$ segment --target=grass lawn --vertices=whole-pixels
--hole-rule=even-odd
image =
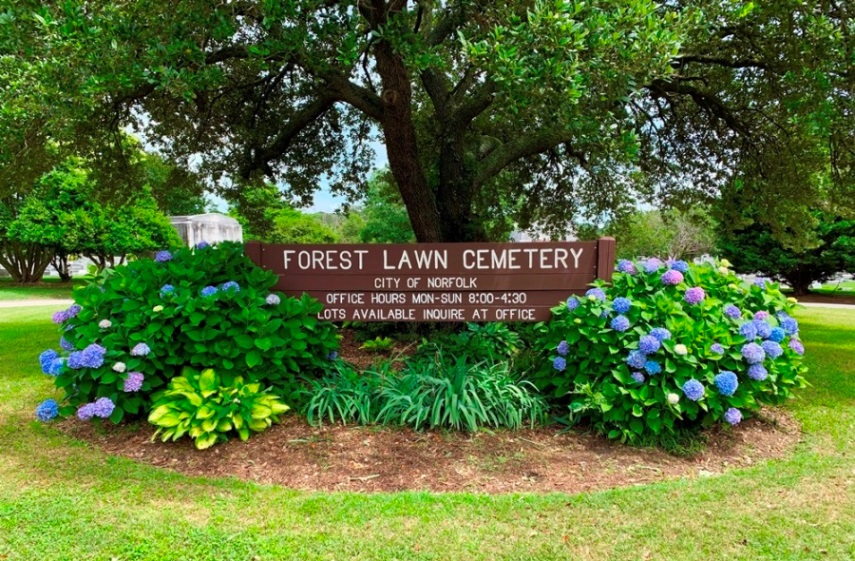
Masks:
[[[44,279],[40,284],[23,286],[15,284],[10,278],[2,278],[0,281],[0,301],[18,300],[25,299],[67,299],[71,298],[73,287],[84,283],[84,281],[80,281],[73,279],[68,283],[60,283],[58,279]]]
[[[749,560],[845,560],[855,558],[855,311],[812,308],[800,313],[812,386],[789,405],[806,430],[794,456],[709,478],[688,479],[580,495],[503,495],[403,493],[395,494],[309,493],[227,479],[192,478],[101,453],[33,420],[33,409],[44,398],[56,395],[48,378],[38,372],[37,353],[56,344],[57,333],[43,310],[0,309],[0,559],[30,560],[87,559],[275,560],[284,559],[480,559]]]

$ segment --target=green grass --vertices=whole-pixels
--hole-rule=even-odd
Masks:
[[[0,281],[0,301],[4,301],[30,299],[70,299],[74,287],[84,282],[73,279],[68,283],[61,283],[56,279],[45,279],[41,282],[35,285],[21,285],[15,284],[10,278],[2,278]]]
[[[838,283],[826,283],[821,288],[812,290],[812,293],[827,295],[842,295],[855,296],[855,280],[848,280]]]
[[[688,479],[580,495],[504,495],[404,493],[393,494],[309,493],[221,478],[192,478],[106,455],[33,420],[34,405],[54,393],[49,379],[38,373],[36,357],[41,350],[56,343],[57,333],[42,311],[0,309],[0,559],[30,560],[137,559],[227,560],[320,559],[519,559],[816,560],[855,559],[855,472],[853,464],[855,429],[855,311],[812,308],[800,313],[813,385],[788,406],[805,426],[804,438],[791,457],[708,478]]]

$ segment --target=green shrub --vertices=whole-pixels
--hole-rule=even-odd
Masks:
[[[290,409],[278,397],[261,389],[261,385],[256,383],[246,384],[241,377],[219,377],[212,368],[200,372],[185,368],[183,375],[171,379],[166,390],[155,395],[152,410],[147,420],[159,428],[152,439],[160,435],[163,441],[170,439],[174,441],[185,435],[193,438],[198,449],[205,449],[220,441],[226,440],[229,433],[236,432],[242,441],[248,440],[251,431],[261,432],[279,420],[279,416]]]
[[[161,389],[185,367],[212,369],[226,377],[243,377],[246,381],[272,387],[278,395],[291,397],[298,388],[297,376],[323,372],[329,365],[328,356],[339,346],[334,325],[314,318],[323,306],[309,296],[298,299],[269,293],[276,280],[275,275],[254,265],[242,252],[242,245],[225,243],[217,246],[158,253],[157,259],[139,259],[98,278],[98,282],[74,291],[75,306],[53,317],[65,329],[61,346],[69,354],[54,371],[57,385],[67,395],[60,413],[67,415],[84,405],[105,397],[116,405],[109,418],[118,423],[125,415],[141,415],[149,411],[152,393]],[[88,417],[88,408],[81,417]]]
[[[391,362],[387,361],[382,363],[380,371],[370,370],[360,374],[344,361],[336,361],[333,372],[319,380],[309,380],[309,387],[303,394],[309,397],[303,411],[309,423],[315,425],[320,425],[323,421],[348,423],[371,424],[378,410],[377,390],[381,381],[390,372]]]
[[[507,323],[494,322],[481,324],[475,323],[466,323],[466,330],[450,333],[438,333],[429,339],[424,339],[419,347],[417,354],[426,356],[440,352],[455,356],[466,356],[473,362],[487,361],[489,362],[510,360],[516,355],[522,345],[520,337]]]
[[[360,348],[374,353],[387,353],[393,349],[395,343],[394,340],[388,337],[376,337],[375,339],[366,341],[362,344]]]
[[[633,441],[688,427],[707,426],[723,421],[734,425],[762,404],[777,404],[792,396],[794,389],[806,386],[801,358],[804,349],[798,338],[798,324],[789,316],[796,302],[785,297],[776,284],[761,279],[753,283],[743,282],[723,266],[710,263],[691,266],[681,261],[665,264],[655,259],[637,263],[622,261],[611,287],[601,282],[583,298],[573,297],[553,310],[553,319],[546,325],[542,351],[551,359],[533,375],[536,385],[554,397],[568,399],[572,421],[587,419],[607,437]]]

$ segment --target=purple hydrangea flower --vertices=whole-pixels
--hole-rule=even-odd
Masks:
[[[134,356],[146,356],[150,353],[151,349],[147,344],[143,343],[139,343],[131,349],[130,355]]]
[[[98,344],[93,343],[86,347],[88,350],[102,354],[106,354],[106,349],[102,346]]]
[[[63,311],[58,311],[53,314],[51,318],[53,323],[59,325],[65,322],[69,318],[68,314],[66,310],[61,310]]]
[[[50,398],[38,405],[35,411],[35,415],[38,420],[43,422],[47,422],[57,417],[59,413],[58,408],[58,404],[54,399]]]
[[[123,391],[128,393],[140,391],[144,380],[144,374],[137,372],[129,372],[123,384]]]
[[[612,307],[614,311],[620,314],[626,314],[630,309],[632,304],[630,299],[623,297],[617,297],[613,302]]]
[[[769,357],[773,359],[777,358],[783,354],[783,350],[779,343],[772,341],[766,341],[762,342],[761,346],[763,350]]]
[[[790,349],[797,353],[799,355],[803,355],[805,351],[803,344],[797,339],[791,339],[788,345]]]
[[[660,259],[653,257],[655,258],[650,258],[643,262],[642,266],[647,273],[654,273],[658,271],[662,266],[662,262]]]
[[[699,401],[704,395],[705,388],[702,383],[695,379],[691,379],[683,384],[682,390],[685,396],[692,401]]]
[[[731,407],[725,412],[723,417],[725,421],[731,425],[739,424],[742,420],[742,415],[739,409]]]
[[[645,364],[646,360],[646,355],[642,352],[638,350],[632,350],[629,354],[626,360],[628,365],[634,368],[643,368]]]
[[[39,362],[43,373],[48,374],[51,363],[56,359],[59,358],[59,354],[53,349],[49,349],[42,352],[39,356]]]
[[[766,379],[768,375],[766,368],[760,363],[756,363],[749,366],[748,371],[748,376],[753,380],[758,381],[762,381]]]
[[[751,322],[746,322],[741,325],[739,329],[739,334],[749,340],[754,340],[757,336],[757,330],[755,325]]]
[[[764,321],[769,318],[769,313],[766,311],[758,311],[754,314],[753,318],[756,320],[762,320]]]
[[[580,302],[578,298],[576,296],[572,296],[568,298],[567,303],[567,307],[569,311],[573,311],[574,310],[578,307]]]
[[[683,274],[679,271],[675,269],[670,269],[663,273],[660,279],[663,284],[668,285],[676,285],[681,283],[684,279]]]
[[[75,350],[75,348],[73,344],[63,337],[61,337],[59,344],[62,349],[69,352]]]
[[[763,348],[755,343],[748,343],[742,347],[741,352],[744,359],[750,364],[762,363],[765,358],[765,352]]]
[[[82,307],[81,306],[77,304],[73,304],[66,310],[67,318],[73,318],[77,316],[82,309]]]
[[[610,327],[616,331],[621,332],[625,332],[630,326],[630,322],[627,316],[619,315],[612,319],[610,323]]]
[[[668,329],[664,328],[655,328],[650,331],[650,336],[654,337],[660,342],[671,338],[671,333]]]
[[[108,418],[113,412],[115,408],[115,405],[111,399],[106,397],[102,397],[93,402],[93,415],[102,418]]]
[[[761,277],[757,277],[753,282],[754,285],[760,287],[761,289],[765,289],[766,287],[767,279]]]
[[[93,344],[88,346],[82,351],[80,353],[80,363],[83,367],[96,369],[101,367],[104,362],[104,349],[99,345]],[[69,358],[69,364],[71,367],[71,356],[77,353],[72,353]]]
[[[562,357],[556,357],[553,362],[553,368],[559,371],[564,371],[566,368],[566,360]]]
[[[720,394],[727,396],[732,396],[738,387],[738,380],[736,374],[731,371],[723,371],[714,377],[714,382]]]
[[[80,420],[87,421],[91,419],[95,415],[94,407],[94,403],[88,403],[78,408],[77,412],[77,416]]]
[[[639,350],[646,355],[654,353],[658,351],[661,346],[660,340],[652,335],[647,335],[642,337],[639,341]]]
[[[680,272],[686,274],[689,270],[689,265],[686,261],[682,260],[673,261],[670,265],[671,269],[676,270]]]
[[[562,340],[557,346],[557,353],[561,356],[565,356],[568,354],[569,350],[569,346],[566,340]]]
[[[740,309],[736,306],[732,304],[729,304],[724,307],[724,314],[728,317],[732,319],[739,319],[742,317],[742,313]]]
[[[217,287],[211,286],[206,286],[200,292],[203,297],[208,297],[213,295],[217,293],[218,291]]]
[[[772,327],[769,337],[769,341],[770,340],[777,343],[781,343],[786,336],[786,332],[782,328],[778,327]]]
[[[633,274],[637,273],[635,266],[632,261],[624,259],[625,260],[620,260],[617,266],[617,271],[622,273]]]
[[[694,305],[698,304],[704,300],[706,296],[704,290],[700,287],[692,287],[687,290],[684,296],[684,300],[690,305]]]
[[[169,284],[165,284],[160,290],[160,295],[162,298],[168,295],[170,295],[174,293],[175,289],[173,285]]]
[[[265,301],[267,305],[271,305],[274,306],[279,305],[281,300],[279,296],[275,294],[269,294],[266,299]]]
[[[238,283],[234,281],[228,281],[221,286],[221,290],[227,292],[232,290],[236,292],[240,290],[240,287]]]
[[[67,360],[67,364],[69,368],[77,370],[83,368],[85,365],[82,351],[75,351],[70,354]]]
[[[209,243],[205,241],[198,242],[195,247],[197,248],[195,249],[204,249],[210,247],[210,245]]]
[[[644,365],[644,369],[649,375],[653,375],[657,374],[661,372],[661,366],[658,362],[651,360],[647,360]]]
[[[155,256],[155,262],[166,262],[172,260],[172,255],[169,251],[163,250],[157,252]]]
[[[592,296],[598,300],[602,301],[606,301],[606,296],[603,290],[599,288],[593,288],[588,290],[585,294],[586,298]]]
[[[713,343],[710,348],[710,352],[721,355],[725,353],[723,346],[719,343]]]
[[[780,326],[787,334],[792,336],[799,332],[798,323],[795,319],[790,317],[787,317],[781,320],[781,324]]]
[[[761,338],[766,339],[771,335],[771,326],[764,321],[755,319],[751,321],[757,331],[757,335]]]
[[[635,371],[631,373],[631,377],[636,383],[640,384],[644,382],[645,381],[645,377],[643,373],[636,371]]]

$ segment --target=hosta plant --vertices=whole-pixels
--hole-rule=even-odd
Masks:
[[[727,268],[727,262],[695,264],[649,259],[637,262],[621,261],[611,285],[599,281],[584,297],[572,297],[553,310],[553,319],[543,327],[544,365],[535,375],[535,382],[543,390],[569,405],[571,421],[586,420],[610,438],[636,440],[680,429],[723,423],[734,425],[763,404],[778,404],[793,395],[793,390],[806,386],[798,324],[791,316],[796,301],[782,294],[778,285],[762,278],[746,283]]]
[[[243,440],[247,440],[252,432],[261,432],[279,420],[279,416],[290,409],[278,397],[262,389],[259,383],[245,383],[241,377],[221,377],[212,368],[200,372],[187,368],[182,375],[171,380],[167,389],[155,395],[152,411],[148,417],[148,421],[159,428],[152,438],[159,436],[165,441],[170,439],[174,441],[186,435],[194,440],[198,449],[208,448],[217,442],[226,440],[230,434],[235,433]]]

